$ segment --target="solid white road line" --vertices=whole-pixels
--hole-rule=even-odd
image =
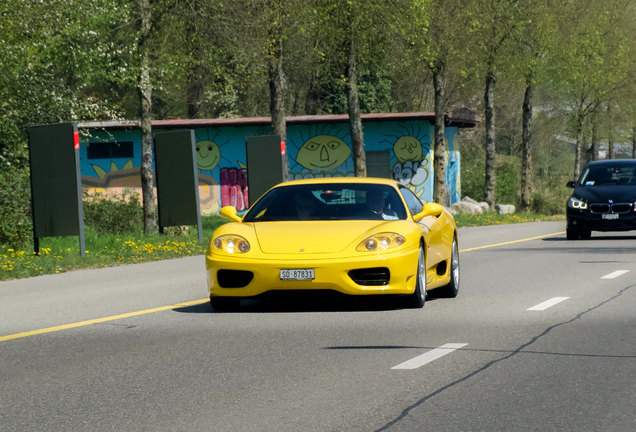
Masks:
[[[551,299],[532,307],[527,309],[527,310],[531,311],[530,310],[534,311],[535,310],[540,311],[544,310],[561,302],[567,299],[569,299],[569,297],[556,297]]]
[[[431,362],[469,344],[466,343],[448,343],[440,347],[432,350],[414,358],[409,360],[394,367],[391,369],[415,369],[420,367],[427,363]]]
[[[628,270],[618,270],[602,277],[600,278],[603,279],[612,279],[622,275],[630,271]]]

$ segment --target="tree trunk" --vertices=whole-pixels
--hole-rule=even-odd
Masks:
[[[495,173],[495,142],[494,119],[495,114],[494,107],[494,97],[495,77],[493,71],[489,71],[486,77],[486,86],[484,99],[485,101],[485,126],[486,130],[485,147],[486,154],[485,169],[485,178],[484,199],[488,204],[491,211],[494,211],[495,201],[495,184],[496,180]]]
[[[592,136],[591,149],[592,155],[591,160],[594,161],[598,159],[598,137],[597,122],[597,118],[595,114],[592,118]]]
[[[632,130],[633,135],[632,138],[632,158],[635,159],[636,159],[636,126],[634,126]]]
[[[434,131],[435,135],[434,146],[434,180],[433,201],[442,204],[446,204],[444,193],[445,191],[445,150],[444,131],[445,133],[444,92],[442,82],[442,76],[444,72],[444,68],[442,65],[433,71],[433,78],[435,97],[435,112]]]
[[[531,154],[532,150],[531,139],[532,105],[533,86],[531,78],[528,79],[523,102],[522,127],[522,156],[521,179],[521,201],[520,210],[529,211],[531,206],[532,162]]]
[[[199,118],[201,102],[202,86],[197,74],[196,69],[191,72],[191,79],[188,80],[187,87],[187,114],[189,119],[195,119]]]
[[[287,142],[287,123],[285,119],[285,75],[283,72],[283,37],[281,23],[281,5],[278,3],[272,6],[274,10],[278,12],[277,23],[270,31],[271,51],[270,50],[271,59],[269,65],[269,111],[272,118],[272,124],[275,134],[280,136],[281,142],[281,146]],[[286,155],[286,151],[283,159],[283,181],[287,181],[288,164]]]
[[[613,134],[612,132],[613,128],[611,114],[611,107],[609,104],[607,110],[609,123],[608,130],[608,159],[614,159],[615,157],[614,151]]]
[[[316,74],[312,74],[312,78],[305,98],[305,115],[315,115],[318,113],[319,103],[319,89],[317,83],[317,78]]]
[[[152,234],[158,232],[156,216],[155,196],[153,191],[154,177],[152,168],[153,156],[153,145],[151,124],[152,116],[152,85],[150,81],[150,60],[149,37],[151,29],[152,8],[150,0],[139,0],[141,22],[139,44],[139,53],[141,60],[141,67],[138,82],[138,91],[140,103],[140,120],[142,149],[141,160],[141,179],[144,227],[146,234]]]
[[[188,68],[186,98],[187,96],[187,115],[189,119],[194,119],[199,118],[203,89],[202,80],[203,73],[201,65],[201,46],[199,42],[197,26],[197,19],[199,15],[199,2],[194,2],[190,16],[186,24],[186,44],[191,60]]]
[[[575,144],[575,160],[573,180],[575,181],[579,179],[581,167],[581,143],[582,129],[583,119],[578,115],[576,121]]]
[[[352,36],[350,43],[347,69],[346,74],[347,79],[346,90],[348,109],[350,132],[353,153],[354,167],[354,175],[357,177],[366,177],[367,174],[363,135],[360,113],[359,101],[357,85],[357,78],[355,52],[355,44]]]
[[[281,136],[282,140],[286,142],[286,125],[284,103],[284,94],[285,78],[283,70],[283,54],[282,39],[279,31],[277,31],[272,36],[276,38],[273,48],[269,71],[270,103],[270,112],[272,121],[272,125],[276,134]]]

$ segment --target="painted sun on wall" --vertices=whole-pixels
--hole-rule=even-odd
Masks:
[[[292,126],[288,133],[288,149],[290,160],[289,172],[292,179],[353,176],[353,169],[352,152],[350,146],[350,138],[347,128],[340,125],[325,125],[302,128]]]

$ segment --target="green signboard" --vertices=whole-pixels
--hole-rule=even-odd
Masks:
[[[77,124],[73,122],[29,127],[29,148],[32,200],[34,243],[35,252],[39,254],[39,239],[45,237],[78,235],[80,240],[80,255],[85,257],[85,247],[81,179],[79,152],[79,136]]]

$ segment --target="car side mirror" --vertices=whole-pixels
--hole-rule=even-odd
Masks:
[[[232,206],[223,206],[219,212],[220,216],[231,220],[235,222],[241,222],[242,218],[238,216],[236,208]]]
[[[575,188],[575,186],[576,182],[574,181],[569,181],[566,183],[566,187],[571,188]]]
[[[416,223],[425,217],[430,216],[438,217],[442,212],[443,208],[440,204],[434,203],[425,204],[421,212],[413,216],[413,219]]]

